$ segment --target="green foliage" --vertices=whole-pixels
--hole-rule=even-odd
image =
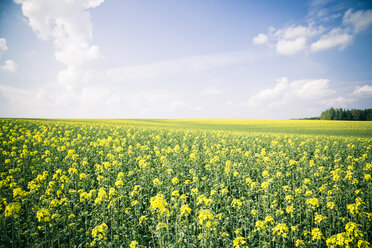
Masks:
[[[330,108],[323,112],[322,113],[320,117],[321,120],[343,120],[362,121],[372,121],[372,109],[359,110],[357,109],[346,110],[341,108]]]

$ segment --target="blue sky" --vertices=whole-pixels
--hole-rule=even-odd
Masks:
[[[355,108],[372,108],[372,3],[368,1],[339,1],[325,0],[303,1],[200,1],[192,0],[182,1],[160,0],[156,1],[112,0],[19,0],[11,1],[0,2],[0,116],[16,117],[71,118],[292,118],[316,116],[329,107]]]

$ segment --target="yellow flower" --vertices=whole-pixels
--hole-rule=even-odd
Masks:
[[[233,247],[238,248],[242,247],[240,246],[246,243],[245,238],[243,237],[238,237],[234,239],[233,243]]]
[[[279,235],[277,236],[282,236],[284,238],[286,237],[288,232],[288,228],[286,224],[282,223],[278,223],[272,230],[274,234]]]
[[[339,233],[335,235],[331,236],[331,237],[326,239],[326,243],[328,247],[344,246],[349,247],[349,245],[348,244],[352,242],[352,238],[351,240],[348,235],[344,232],[343,233]]]
[[[173,177],[175,178],[171,178],[173,179],[171,180],[173,185],[175,185],[179,183],[179,179],[177,177]]]
[[[201,209],[203,210],[200,210],[198,218],[199,219],[198,223],[201,225],[205,222],[203,221],[209,220],[207,219],[212,220],[213,218],[213,212],[211,210],[207,210]]]
[[[307,204],[313,209],[316,209],[314,208],[319,207],[319,200],[316,198],[311,198],[307,200],[306,203]]]
[[[291,195],[287,195],[286,194],[285,199],[288,203],[291,203],[293,200],[293,196]]]
[[[359,248],[366,248],[370,247],[370,243],[368,241],[360,240],[359,239],[357,246]]]
[[[145,221],[149,219],[145,216],[141,216],[139,219],[139,225],[140,225]]]
[[[269,177],[269,172],[266,170],[265,169],[262,173],[262,176],[266,178],[267,177]]]
[[[80,173],[79,177],[80,179],[81,180],[87,178],[87,175],[84,173]]]
[[[105,223],[101,223],[103,224],[97,226],[93,228],[91,233],[94,238],[97,239],[97,238],[100,239],[106,239],[106,233],[108,229],[108,227]]]
[[[43,222],[42,221],[46,222],[50,220],[49,215],[50,217],[50,214],[48,210],[44,208],[43,208],[39,210],[38,210],[36,214],[36,216],[39,222]]]
[[[291,205],[286,208],[286,212],[292,215],[293,217],[292,213],[294,212],[294,208],[293,205]]]
[[[132,241],[129,246],[131,248],[138,248],[138,244],[140,244],[136,241]]]
[[[92,197],[92,193],[90,192],[91,193],[85,192],[81,192],[80,195],[80,200],[81,202],[85,201],[89,201],[91,198]]]
[[[317,213],[316,212],[314,219],[316,224],[320,224],[322,221],[326,219],[327,218],[322,215]]]
[[[335,205],[335,203],[333,202],[327,202],[327,207],[330,209],[334,209]]]
[[[357,224],[353,222],[348,222],[345,227],[346,233],[351,236],[360,237],[364,236],[363,235],[362,232],[358,230]]]
[[[317,241],[321,239],[322,235],[322,233],[319,228],[314,228],[311,233],[312,234],[312,238],[313,242],[314,240],[318,240]]]
[[[79,171],[75,168],[70,168],[69,167],[68,172],[70,175],[77,174],[78,172]]]
[[[28,195],[28,192],[24,191],[20,188],[15,188],[13,191],[13,198],[15,199],[19,197],[20,198],[22,198]]]
[[[199,191],[197,188],[193,188],[192,190],[191,188],[191,194],[196,195],[198,195]]]
[[[191,153],[190,156],[189,156],[191,160],[197,159],[196,158],[196,154],[195,153]]]
[[[166,223],[160,222],[157,224],[156,231],[158,231],[162,229],[168,229],[168,225]]]
[[[119,188],[120,188],[124,186],[124,184],[122,180],[118,180],[115,182],[115,186]]]
[[[153,181],[153,183],[155,186],[160,185],[162,185],[164,183],[161,181],[157,178],[156,177]]]
[[[300,247],[305,246],[305,242],[302,240],[296,240],[295,245],[296,247]]]
[[[5,217],[8,217],[13,216],[13,218],[18,218],[18,214],[21,208],[21,204],[17,202],[13,202],[6,205],[5,210]]]
[[[255,226],[259,232],[262,228],[263,231],[265,228],[265,222],[260,220],[257,220],[255,224]]]
[[[166,209],[167,204],[168,204],[163,194],[158,193],[156,196],[152,197],[151,196],[150,203],[150,209],[154,211],[158,211],[161,213],[167,213],[167,215],[169,215],[169,211],[170,210]]]
[[[269,184],[267,181],[265,181],[261,183],[261,188],[264,190],[268,190]]]
[[[173,191],[172,191],[171,195],[172,197],[176,197],[180,196],[179,190],[175,190]]]
[[[207,206],[213,203],[213,200],[208,198],[203,195],[199,195],[201,196],[198,196],[197,201],[197,205],[199,205],[203,203],[204,203],[205,206]]]
[[[231,205],[231,206],[239,208],[242,206],[242,202],[238,199],[233,199]]]
[[[229,192],[227,188],[225,188],[221,190],[221,193],[224,195],[228,193]]]
[[[267,223],[274,224],[274,220],[272,216],[268,215],[270,216],[266,216],[265,219],[265,223]]]
[[[104,188],[101,187],[98,192],[98,196],[95,200],[95,204],[99,205],[107,198],[107,194]]]

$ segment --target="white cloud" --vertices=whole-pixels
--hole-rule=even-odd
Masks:
[[[346,108],[350,105],[348,104],[355,102],[356,99],[347,97],[340,96],[338,97],[333,97],[326,99],[322,100],[321,103],[323,105],[328,108],[330,107],[339,108]]]
[[[322,50],[329,49],[335,47],[340,47],[340,49],[344,49],[347,45],[351,44],[353,37],[349,34],[343,30],[339,28],[336,28],[331,30],[328,34],[323,35],[320,39],[315,42],[311,44],[311,51],[313,52],[317,52]]]
[[[10,60],[6,60],[3,65],[0,65],[0,71],[13,72],[15,72],[17,70],[18,66],[14,61],[9,59]],[[2,57],[2,53],[8,49],[5,38],[0,38],[0,58]]]
[[[294,82],[289,83],[287,77],[282,78],[277,80],[277,84],[272,88],[262,90],[256,94],[252,96],[249,100],[248,105],[252,107],[275,109],[278,109],[284,106],[286,106],[290,108],[297,105],[310,104],[308,103],[314,104],[319,103],[324,100],[335,94],[335,91],[330,88],[328,79],[321,79],[311,80],[307,79],[292,81]]]
[[[285,55],[292,55],[296,54],[301,51],[308,49],[307,41],[312,38],[324,32],[325,28],[321,26],[316,26],[310,25],[306,26],[300,25],[292,26],[275,30],[276,29],[270,26],[269,30],[266,43],[272,44],[269,46],[275,46],[277,53]]]
[[[291,55],[296,54],[301,51],[306,51],[317,52],[335,47],[339,47],[341,50],[351,44],[355,35],[371,26],[372,24],[372,10],[360,10],[356,11],[349,9],[344,13],[342,23],[341,25],[332,28],[317,24],[312,19],[308,20],[310,24],[308,26],[298,25],[294,25],[289,27],[277,29],[270,27],[268,33],[266,34],[261,33],[254,38],[253,42],[259,45],[261,41],[260,37],[262,37],[262,43],[269,44],[269,47],[275,47],[278,54]],[[311,4],[312,7],[309,14],[309,15],[313,17],[315,16],[324,23],[325,22],[337,18],[341,15],[340,13],[332,14],[324,9],[318,10],[315,14],[314,10],[320,6],[324,5],[324,1],[316,1]],[[328,33],[324,34],[329,29]]]
[[[362,86],[357,86],[352,93],[353,96],[359,97],[370,96],[372,97],[372,86],[366,85]]]
[[[258,35],[253,38],[253,43],[259,45],[265,44],[266,43],[268,39],[267,35],[263,34],[264,33],[259,33]]]
[[[292,55],[297,53],[300,51],[304,50],[306,47],[306,38],[302,37],[299,37],[294,40],[279,40],[276,45],[276,51],[280,54],[288,55]]]
[[[324,32],[324,28],[322,26],[316,27],[310,25],[306,27],[301,25],[297,25],[299,26],[291,26],[287,28],[280,29],[275,32],[275,36],[279,38],[280,39],[288,39],[292,40],[298,38],[298,37],[302,37],[306,38],[315,36]]]
[[[345,12],[345,13],[343,17],[343,22],[345,25],[349,25],[353,26],[355,34],[369,27],[372,23],[372,10],[359,10],[354,12],[351,8]]]
[[[6,60],[4,65],[0,65],[0,70],[2,70],[8,72],[15,72],[17,70],[18,66],[13,60]]]
[[[88,82],[104,80],[104,60],[97,46],[91,44],[92,36],[92,24],[90,20],[90,15],[87,9],[96,7],[101,4],[104,0],[78,0],[74,1],[68,0],[57,0],[53,1],[47,0],[29,0],[17,1],[17,3],[22,4],[22,12],[28,18],[29,24],[35,33],[40,39],[49,40],[53,40],[55,49],[55,59],[67,66],[66,70],[59,72],[57,79],[59,83],[69,90],[75,87],[80,87]]]
[[[239,52],[221,53],[199,56],[186,57],[178,59],[165,61],[144,65],[132,66],[113,68],[107,71],[107,76],[116,81],[125,81],[140,80],[159,77],[184,73],[196,73],[205,70],[217,68],[251,61],[257,58],[259,56],[246,51],[237,51]]]
[[[355,87],[350,94],[338,94],[335,90],[330,87],[330,80],[326,79],[305,79],[289,82],[287,78],[284,77],[277,80],[277,82],[274,87],[261,90],[255,95],[251,96],[248,102],[243,102],[241,106],[253,108],[262,112],[264,116],[267,115],[272,115],[277,111],[282,114],[286,113],[289,116],[296,116],[300,117],[309,116],[317,116],[325,109],[330,107],[343,108],[352,108],[357,103],[364,99],[371,99],[372,95],[372,86],[368,85],[364,85]]]
[[[0,59],[1,57],[3,52],[7,50],[8,48],[6,44],[6,39],[2,38],[0,38]]]
[[[216,96],[220,95],[224,93],[224,91],[215,87],[209,87],[207,88],[202,91],[202,95],[211,96]]]

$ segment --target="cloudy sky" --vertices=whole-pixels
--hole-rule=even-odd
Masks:
[[[372,108],[372,1],[343,1],[321,0],[308,1],[182,0],[52,0],[2,0],[0,4],[0,117],[80,118],[292,118],[318,116],[328,107],[357,108]]]

